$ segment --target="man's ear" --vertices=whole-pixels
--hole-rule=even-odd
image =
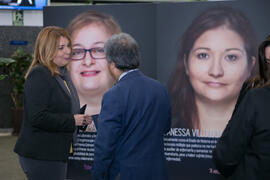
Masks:
[[[113,78],[117,81],[118,80],[117,73],[117,69],[114,62],[112,60],[109,64],[109,67],[108,67],[111,74]]]
[[[109,64],[110,68],[114,69],[113,68],[115,67],[115,64],[112,60]]]
[[[108,68],[110,73],[112,73],[113,66],[112,63],[114,62],[108,62]]]
[[[111,71],[116,68],[115,65],[116,64],[112,61],[108,63],[109,65],[109,67]]]
[[[187,76],[189,76],[189,71],[188,68],[189,70],[188,65],[188,61],[187,63],[188,59],[187,61],[187,56],[184,54],[183,58],[185,70]]]

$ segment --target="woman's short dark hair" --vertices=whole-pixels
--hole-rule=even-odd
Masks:
[[[86,11],[76,16],[70,23],[67,28],[67,30],[71,36],[84,27],[85,27],[92,24],[96,24],[104,26],[108,34],[113,35],[121,32],[121,30],[120,26],[114,17],[97,11]]]
[[[221,26],[225,26],[231,30],[237,33],[242,39],[244,43],[244,47],[247,54],[248,60],[248,64],[251,65],[252,63],[252,59],[256,56],[257,42],[255,34],[253,30],[252,26],[246,16],[239,11],[227,6],[219,6],[210,8],[200,14],[192,23],[187,29],[183,35],[180,50],[178,54],[178,60],[176,68],[173,73],[168,83],[169,89],[170,94],[172,98],[172,104],[173,126],[180,127],[184,127],[191,128],[199,126],[199,120],[197,107],[195,103],[194,91],[191,85],[188,77],[185,72],[185,67],[184,62],[186,58],[187,61],[191,50],[196,40],[205,32],[209,30],[217,28]],[[254,74],[255,72],[250,73]]]

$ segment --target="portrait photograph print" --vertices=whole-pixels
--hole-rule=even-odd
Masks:
[[[157,79],[167,84],[168,89],[171,97],[172,115],[172,127],[170,132],[164,137],[165,153],[169,166],[169,175],[171,180],[175,180],[181,178],[191,180],[200,178],[205,179],[224,179],[217,170],[212,161],[212,152],[218,140],[231,117],[241,89],[244,82],[255,75],[258,70],[257,55],[258,42],[262,40],[268,35],[270,28],[267,23],[266,17],[270,14],[263,9],[270,3],[264,0],[258,3],[250,1],[227,1],[225,2],[203,2],[193,3],[161,4],[157,7]],[[263,19],[266,20],[262,23],[258,23]]]
[[[70,75],[79,95],[81,106],[87,104],[86,112],[98,116],[102,96],[115,83],[108,74],[101,56],[94,54],[93,48],[102,48],[102,44],[90,44],[99,41],[105,42],[112,35],[121,31],[131,34],[137,41],[140,46],[141,56],[141,63],[140,70],[147,75],[167,85],[171,99],[172,115],[172,123],[171,130],[164,137],[164,151],[168,165],[169,179],[174,180],[183,179],[187,180],[202,179],[224,180],[212,162],[212,152],[218,140],[231,117],[241,89],[245,81],[250,78],[258,71],[257,54],[258,43],[262,41],[270,32],[269,15],[270,2],[266,0],[255,1],[249,0],[243,1],[194,2],[185,2],[134,4],[122,4],[62,7],[44,7],[44,26],[55,25],[67,28],[70,33],[73,44],[73,50],[77,49],[79,53],[70,64]],[[68,179],[91,179],[90,171],[93,159],[93,149],[97,129],[94,123],[83,131],[78,131],[78,142],[73,149],[75,153],[69,158]],[[88,25],[80,25],[79,16],[90,11],[111,19],[116,28],[112,29],[101,23],[95,23]],[[96,67],[100,72],[100,81],[86,81],[81,76],[84,70],[82,64],[91,62],[81,60],[90,56],[95,59]]]

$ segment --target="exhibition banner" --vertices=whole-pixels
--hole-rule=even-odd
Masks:
[[[260,2],[248,1],[198,2],[123,4],[61,7],[45,7],[44,12],[44,26],[55,25],[67,28],[78,15],[88,11],[93,11],[112,16],[124,32],[131,34],[138,42],[141,52],[141,63],[140,70],[147,75],[167,85],[171,97],[172,115],[172,123],[171,130],[164,137],[164,153],[168,164],[169,180],[183,179],[187,180],[206,179],[220,180],[224,179],[212,162],[212,153],[218,140],[231,117],[242,86],[246,79],[254,75],[257,70],[257,46],[270,32],[270,26],[268,19],[270,12],[267,8],[270,4],[269,0],[261,0]],[[69,157],[68,168],[68,179],[76,179],[80,180],[91,179],[91,166],[93,162],[94,144],[97,129],[92,125],[85,131],[78,131],[77,141],[74,146],[74,154]],[[81,60],[71,63],[70,74],[80,98],[81,105],[89,103],[85,113],[94,114],[99,114],[102,96],[113,84],[109,77],[105,76],[97,81],[93,80],[86,80],[75,73],[86,69]],[[88,26],[87,28],[77,29],[72,32],[72,41],[86,49],[93,48],[91,43],[100,38],[103,43],[109,35],[105,33],[103,28]],[[105,66],[104,62],[95,60],[95,63],[100,65],[99,70]],[[92,100],[97,100],[97,107],[91,105]]]

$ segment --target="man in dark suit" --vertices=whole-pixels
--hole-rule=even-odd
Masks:
[[[121,33],[111,37],[105,44],[105,52],[109,69],[112,75],[118,82],[104,96],[102,102],[102,107],[98,122],[98,127],[95,145],[94,162],[92,172],[94,179],[114,179],[115,175],[119,172],[120,180],[167,180],[167,168],[164,153],[163,136],[170,128],[170,105],[168,92],[166,87],[157,81],[146,76],[137,69],[139,66],[139,49],[135,40],[129,34]]]

